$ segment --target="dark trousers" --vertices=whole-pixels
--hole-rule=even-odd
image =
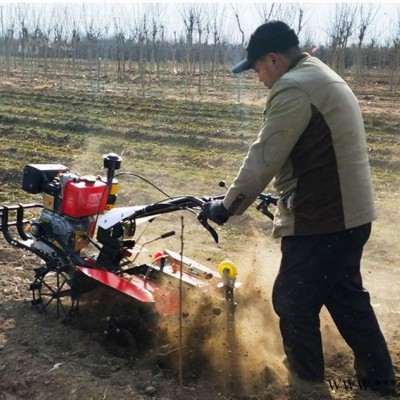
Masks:
[[[281,242],[282,258],[279,272],[274,285],[273,294],[273,303],[275,311],[280,318],[280,327],[289,369],[299,377],[306,380],[319,381],[324,380],[324,362],[320,330],[319,312],[324,304],[327,308],[341,334],[354,353],[356,371],[359,378],[371,380],[395,380],[394,373],[390,355],[370,301],[369,293],[363,288],[360,270],[360,264],[363,248],[370,235],[371,223],[356,228],[332,234],[284,237]]]

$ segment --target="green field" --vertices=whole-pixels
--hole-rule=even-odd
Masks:
[[[1,151],[0,167],[5,185],[16,189],[14,179],[4,179],[4,175],[16,178],[26,163],[60,162],[71,165],[82,173],[98,173],[102,164],[101,155],[110,152],[116,152],[124,157],[124,170],[133,171],[159,183],[172,193],[179,195],[181,185],[190,185],[190,190],[201,194],[205,188],[221,179],[232,179],[234,173],[259,127],[262,109],[258,107],[201,102],[193,102],[132,97],[124,97],[116,95],[74,94],[46,91],[3,89],[1,93],[2,105],[0,115]],[[2,201],[6,201],[4,187],[1,196]]]

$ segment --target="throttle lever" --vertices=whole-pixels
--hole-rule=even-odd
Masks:
[[[199,221],[203,226],[211,235],[216,243],[218,243],[219,240],[218,235],[214,228],[209,224],[207,218],[203,218],[202,213],[200,213],[197,218]]]
[[[274,215],[269,211],[268,207],[270,203],[268,203],[264,200],[255,208],[260,211],[272,220],[274,220]]]

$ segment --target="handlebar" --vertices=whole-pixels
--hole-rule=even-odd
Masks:
[[[171,198],[155,203],[144,206],[128,216],[125,217],[124,220],[132,220],[145,217],[149,217],[171,212],[188,209],[193,210],[197,209],[201,210],[207,202],[212,200],[223,199],[225,195],[219,195],[211,197],[205,198],[193,196],[184,196],[175,198]],[[272,219],[274,218],[273,214],[269,211],[270,204],[276,205],[278,200],[277,197],[269,193],[262,193],[256,199],[262,200],[256,208],[265,215]],[[203,226],[212,236],[216,243],[218,243],[218,235],[214,228],[208,224],[208,220],[199,214],[198,219]]]
[[[148,205],[147,205],[142,208],[137,210],[125,219],[134,219],[172,212],[175,211],[187,209],[202,208],[207,201],[208,200],[193,196],[181,196],[183,197],[172,198]]]
[[[129,220],[157,215],[181,210],[190,209],[192,210],[197,208],[201,210],[207,201],[225,197],[223,196],[219,196],[211,198],[203,198],[192,196],[182,196],[184,197],[172,198],[148,205],[136,211],[128,217],[124,219]],[[218,235],[214,228],[210,226],[207,220],[198,215],[198,220],[203,226],[212,236],[216,243],[218,243]]]

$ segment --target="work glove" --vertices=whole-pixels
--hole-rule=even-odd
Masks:
[[[211,200],[204,205],[203,209],[200,214],[200,218],[209,219],[219,225],[223,225],[228,220],[231,215],[229,211],[225,208],[223,204],[223,200]]]

